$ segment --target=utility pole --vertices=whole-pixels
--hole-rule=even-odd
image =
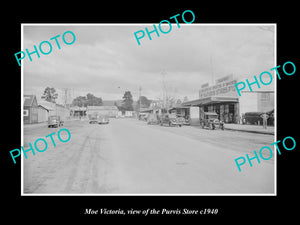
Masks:
[[[165,77],[167,73],[164,68],[161,73],[162,77],[162,82],[163,96],[163,107],[165,110],[166,106],[166,90]]]
[[[141,108],[141,93],[142,89],[140,85],[139,87],[139,105],[138,116],[140,114]]]
[[[215,80],[214,79],[214,75],[213,64],[212,60],[213,62],[212,58],[212,54],[211,53],[210,60],[211,67],[212,81],[212,85],[214,85]]]

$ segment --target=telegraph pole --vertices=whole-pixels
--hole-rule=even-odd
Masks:
[[[140,85],[139,88],[139,111],[140,113],[141,105],[141,91],[142,89]]]
[[[162,82],[163,96],[163,107],[165,110],[166,106],[166,90],[165,77],[167,73],[164,68],[161,73],[162,77]]]
[[[214,76],[213,63],[212,55],[211,53],[210,60],[211,67],[212,81],[212,85],[214,85],[215,79],[214,81]]]

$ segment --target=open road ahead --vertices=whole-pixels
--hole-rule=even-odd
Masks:
[[[247,154],[254,156],[253,151],[274,142],[274,136],[268,135],[234,131],[209,130],[186,126],[180,128],[154,125],[148,125],[144,122],[133,119],[111,119],[108,125],[89,124],[88,121],[66,121],[64,127],[70,131],[71,135],[70,141],[65,143],[60,142],[55,134],[54,139],[57,147],[52,146],[51,138],[46,138],[48,142],[48,149],[44,152],[36,152],[35,156],[28,152],[28,159],[23,158],[23,186],[24,194],[167,194],[274,194],[274,157],[267,161],[262,160],[259,165],[256,160],[252,160],[253,167],[250,167],[248,162],[241,167],[242,171],[238,171],[234,159]],[[28,149],[28,142],[34,143],[37,138],[43,138],[53,132],[57,132],[61,128],[51,128],[40,126],[24,126],[24,148]]]

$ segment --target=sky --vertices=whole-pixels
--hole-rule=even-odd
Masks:
[[[181,24],[179,29],[176,24],[172,24],[172,30],[166,34],[159,32],[159,38],[155,33],[151,33],[152,41],[146,36],[140,40],[141,46],[137,42],[133,33],[146,28],[153,30],[153,24],[129,24],[125,25],[117,24],[88,24],[64,25],[54,24],[50,25],[40,24],[23,24],[23,51],[27,50],[32,53],[35,44],[37,48],[42,41],[49,41],[52,45],[52,52],[47,55],[40,54],[40,58],[35,54],[31,55],[32,61],[26,56],[22,63],[23,69],[23,85],[24,94],[37,94],[38,100],[47,86],[53,87],[57,90],[60,102],[64,94],[63,90],[67,89],[69,99],[91,93],[105,100],[114,100],[121,99],[125,91],[131,91],[134,100],[138,100],[139,92],[141,86],[141,94],[149,99],[157,100],[163,96],[163,86],[169,95],[182,100],[186,95],[190,101],[196,99],[201,85],[208,82],[212,84],[212,80],[232,74],[239,80],[252,79],[254,75],[258,75],[264,71],[269,71],[274,65],[274,25],[212,24]],[[67,31],[72,31],[76,37],[75,43],[67,46],[62,39],[62,35]],[[60,44],[61,49],[57,48],[55,41],[49,39],[57,35],[61,35],[57,39]],[[65,36],[67,41],[73,41],[70,34]],[[47,45],[43,44],[43,51],[48,52]],[[168,24],[161,29],[168,30]]]

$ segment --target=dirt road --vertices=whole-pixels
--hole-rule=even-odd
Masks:
[[[45,152],[28,155],[28,159],[24,159],[24,193],[71,194],[202,194],[223,194],[274,193],[274,158],[260,163],[253,161],[253,168],[248,164],[242,167],[242,172],[238,171],[234,161],[235,158],[249,154],[273,142],[274,136],[241,132],[215,130],[217,131],[205,130],[193,127],[163,127],[156,125],[148,125],[144,122],[133,119],[111,119],[110,124],[106,125],[90,124],[86,121],[67,121],[64,126],[70,131],[72,136],[69,142],[65,143],[59,142],[56,136],[57,147],[50,146]],[[57,132],[60,128],[49,128],[43,126],[24,128],[24,145],[29,142],[33,143],[38,137],[43,137],[53,132]]]

